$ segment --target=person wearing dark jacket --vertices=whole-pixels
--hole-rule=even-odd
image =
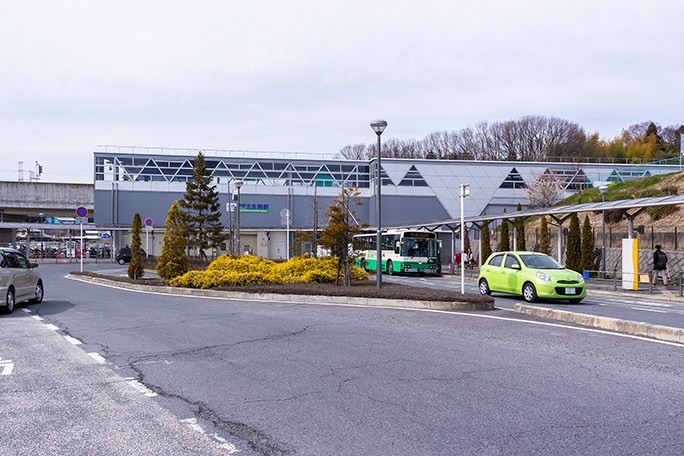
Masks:
[[[668,262],[667,256],[661,249],[661,245],[656,245],[653,257],[652,285],[655,286],[657,281],[658,276],[662,271],[662,278],[664,286],[668,286],[667,260]]]

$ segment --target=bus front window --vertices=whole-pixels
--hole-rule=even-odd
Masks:
[[[434,242],[430,242],[426,239],[410,239],[404,238],[402,244],[401,251],[401,255],[407,257],[423,257],[434,256],[434,254],[430,254],[430,250],[434,250]]]

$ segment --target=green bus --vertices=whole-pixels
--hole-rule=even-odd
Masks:
[[[426,273],[441,274],[441,241],[437,239],[436,233],[423,231],[401,230],[386,230],[381,233],[382,264],[381,270],[391,275],[399,273],[417,273],[421,275]],[[373,234],[365,234],[354,236],[357,245],[355,265],[370,271],[377,271],[376,257],[377,253],[377,233]]]

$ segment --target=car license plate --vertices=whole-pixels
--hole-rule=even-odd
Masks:
[[[574,288],[565,288],[565,294],[568,295],[572,295],[576,294],[576,289]]]

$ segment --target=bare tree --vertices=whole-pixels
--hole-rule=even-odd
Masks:
[[[523,189],[523,193],[530,203],[530,207],[549,207],[558,201],[563,191],[563,184],[554,173],[547,169],[544,173],[533,173],[533,178],[527,183]]]

